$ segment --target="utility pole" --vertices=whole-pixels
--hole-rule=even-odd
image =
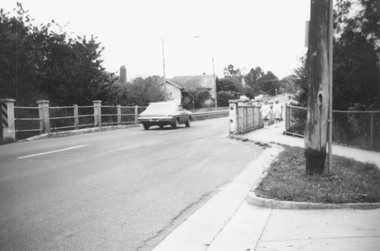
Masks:
[[[331,0],[319,0],[317,1],[311,1],[311,13],[310,17],[308,58],[309,62],[308,99],[307,117],[305,133],[305,145],[306,173],[310,175],[317,174],[321,174],[324,172],[326,157],[326,149],[329,127],[329,123],[333,119],[329,116],[331,108],[331,98],[330,83],[332,83],[332,54],[330,51],[330,37],[331,28],[329,28],[331,20],[330,13]]]
[[[328,167],[327,172],[330,173],[332,168],[332,140],[333,120],[333,116],[332,112],[333,108],[333,36],[334,32],[333,27],[333,0],[329,0],[329,110],[328,131],[329,135],[328,144]]]
[[[162,51],[163,65],[163,76],[164,80],[166,78],[165,69],[165,60],[164,45],[164,41],[163,37],[161,41],[162,43]]]

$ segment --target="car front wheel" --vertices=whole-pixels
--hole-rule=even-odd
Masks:
[[[143,126],[145,130],[149,130],[150,126],[146,124],[143,124]]]
[[[172,123],[172,127],[175,129],[178,127],[179,123],[178,124],[178,119],[175,119],[175,122]]]
[[[187,126],[185,127],[190,127],[190,119],[188,119],[185,124]]]

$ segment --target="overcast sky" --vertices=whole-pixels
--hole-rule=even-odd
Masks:
[[[163,75],[163,63],[162,48],[165,48],[166,76],[213,74],[212,58],[214,58],[216,75],[223,76],[223,68],[229,64],[241,69],[243,73],[259,65],[265,71],[270,70],[280,78],[290,75],[299,64],[299,57],[305,53],[304,43],[305,39],[305,22],[310,17],[310,0],[160,0],[109,0],[105,1],[83,0],[2,0],[0,7],[9,10],[16,6],[16,2],[20,2],[38,24],[49,22],[53,19],[62,26],[68,23],[65,29],[68,33],[89,37],[93,34],[105,49],[103,53],[104,67],[111,72],[119,72],[120,66],[126,65],[129,81],[137,76]]]

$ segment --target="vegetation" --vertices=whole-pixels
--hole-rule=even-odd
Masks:
[[[340,203],[380,202],[380,171],[378,167],[373,164],[359,162],[343,157],[333,156],[332,163],[332,170],[330,174],[314,175],[310,176],[305,174],[305,159],[303,155],[304,149],[296,147],[283,146],[285,149],[271,165],[266,176],[260,183],[254,192],[260,197],[289,201],[339,204]]]
[[[338,0],[335,6],[334,24],[333,81],[333,110],[357,111],[380,110],[380,14],[380,7],[377,0],[361,0],[357,2],[360,5],[353,8],[353,1],[343,0]],[[371,121],[369,114],[351,113],[352,114],[338,113],[333,113],[333,141],[342,144],[358,146],[362,148],[374,150],[379,150],[380,145],[377,143],[380,136],[375,129],[373,135],[370,134],[370,127],[377,128],[380,126],[380,121],[378,115],[372,115],[373,121]],[[301,59],[302,66],[295,70],[295,81],[297,92],[296,99],[301,107],[307,107],[309,68],[309,61],[306,56]],[[291,131],[303,135],[304,133],[306,116],[304,111],[294,113],[296,122]],[[354,9],[359,11],[354,13]]]
[[[14,17],[0,9],[0,56],[0,78],[1,98],[15,98],[18,105],[24,105],[35,104],[35,101],[42,98],[51,100],[53,104],[76,104],[80,105],[87,104],[96,99],[105,100],[110,99],[108,90],[112,83],[102,67],[100,57],[103,49],[93,36],[89,40],[84,37],[70,38],[63,32],[61,27],[53,21],[47,25],[33,26],[31,18],[18,2]],[[61,31],[56,33],[57,29]]]
[[[280,81],[271,71],[264,72],[258,65],[256,68],[252,68],[246,75],[242,75],[240,69],[235,69],[233,65],[231,64],[224,68],[224,78],[217,79],[218,105],[223,106],[228,105],[228,101],[231,99],[238,99],[242,94],[252,99],[261,94],[274,96],[275,95],[286,92],[293,92],[295,89],[295,77],[291,76],[287,77]]]
[[[380,36],[380,7],[377,0],[360,0],[361,10],[353,16],[352,1],[346,0],[339,0],[335,7],[334,24],[333,81],[333,109],[338,110],[379,110],[380,108]],[[300,90],[296,97],[301,106],[306,106],[308,93],[307,87],[307,83],[309,75],[308,68],[308,58],[301,58],[302,66],[295,71],[295,82]]]
[[[36,26],[32,23],[32,19],[19,2],[13,13],[7,13],[0,9],[0,98],[15,98],[17,105],[36,105],[36,101],[42,99],[48,99],[52,105],[69,105],[73,104],[84,105],[92,104],[92,100],[102,100],[103,104],[140,105],[145,105],[149,102],[163,99],[157,86],[160,79],[157,75],[146,78],[137,78],[129,84],[122,84],[114,73],[106,72],[102,65],[101,55],[104,49],[93,35],[89,40],[85,37],[70,38],[63,30],[64,28],[52,20],[50,23]]]

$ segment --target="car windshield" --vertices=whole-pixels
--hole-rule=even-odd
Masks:
[[[146,111],[151,112],[172,112],[176,111],[177,106],[173,104],[167,103],[152,103],[147,107]]]

